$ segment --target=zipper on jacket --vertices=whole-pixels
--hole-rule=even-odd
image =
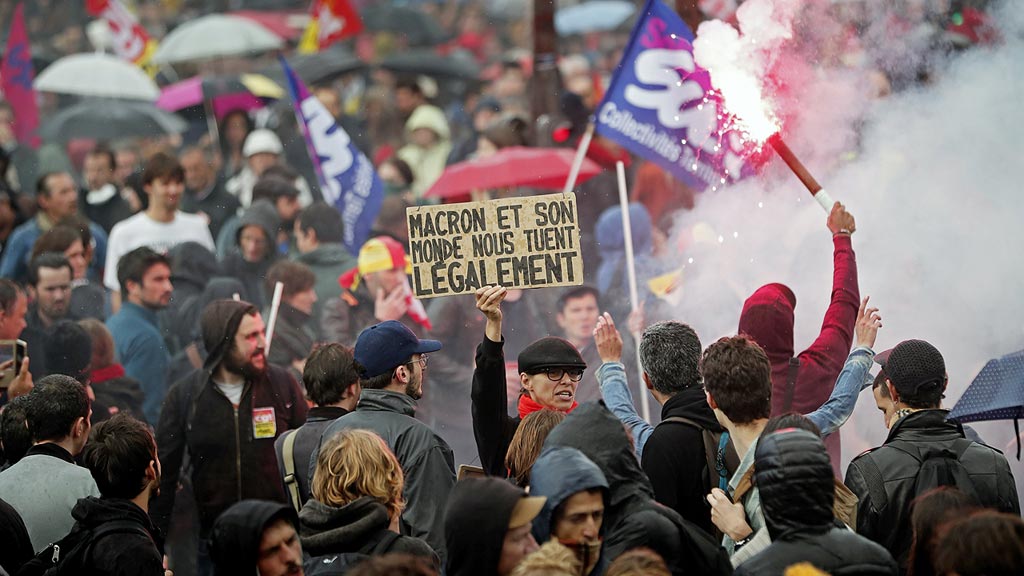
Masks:
[[[237,501],[242,501],[242,477],[241,454],[240,434],[239,423],[239,415],[238,406],[233,407],[234,417],[234,423],[236,446],[236,466],[237,488]]]

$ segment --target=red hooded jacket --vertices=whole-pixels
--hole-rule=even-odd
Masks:
[[[739,332],[748,335],[764,349],[772,366],[772,416],[794,411],[805,415],[819,408],[829,398],[851,348],[859,302],[859,292],[855,256],[849,235],[835,235],[834,240],[834,273],[830,304],[826,312],[820,333],[812,345],[794,358],[794,311],[797,298],[788,287],[782,284],[769,284],[761,287],[745,301],[739,323]],[[837,472],[841,453],[838,433],[825,438],[834,467]],[[790,390],[791,369],[795,371],[795,382]]]

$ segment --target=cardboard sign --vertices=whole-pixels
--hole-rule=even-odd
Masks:
[[[499,285],[509,288],[534,288],[579,285],[583,283],[583,265],[580,250],[576,198],[574,194],[554,194],[435,206],[420,206],[407,208],[413,290],[418,299],[472,293],[482,286]]]

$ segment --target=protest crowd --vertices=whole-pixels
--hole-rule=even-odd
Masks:
[[[591,142],[587,125],[605,96],[646,2],[620,2],[633,10],[609,24],[610,5],[558,25],[558,11],[585,8],[589,2],[557,2],[558,65],[533,60],[530,3],[498,0],[297,2],[202,0],[0,1],[0,24],[6,32],[0,128],[0,575],[83,574],[152,575],[315,574],[387,575],[1024,575],[1024,528],[1016,483],[1007,456],[949,413],[947,361],[925,333],[883,345],[882,315],[916,315],[870,301],[856,258],[856,205],[833,204],[820,229],[820,257],[833,253],[830,299],[815,340],[801,343],[794,336],[797,296],[784,277],[747,291],[731,335],[699,334],[676,312],[668,279],[688,252],[675,224],[707,191],[599,130]],[[876,36],[896,31],[927,54],[971,50],[990,41],[985,1],[806,0],[804,10],[827,12],[834,29],[799,28],[794,35],[830,55],[815,66],[857,70],[876,98],[920,87],[942,72],[940,58],[893,62],[873,52]],[[533,183],[527,163],[518,184],[445,186],[458,167],[541,149],[571,153],[584,139],[589,145],[574,199],[535,213],[558,230],[530,234],[530,254],[560,255],[533,260],[508,238],[528,227],[517,199],[562,189],[568,164],[551,186]],[[155,103],[88,94],[15,85],[15,68],[41,79],[64,59],[116,48],[128,29],[152,51],[129,63],[163,92]],[[459,220],[445,207],[468,201],[514,205],[516,222],[486,250],[509,258],[504,276],[462,255],[459,277],[421,264],[427,249],[454,250]],[[217,13],[261,26],[281,44],[275,49],[160,62],[175,30]],[[873,396],[887,439],[844,465],[840,440],[861,394]],[[110,109],[147,107],[149,117],[60,122],[69,108],[97,103]],[[694,2],[686,17],[735,23],[742,1]],[[555,104],[538,120],[533,85],[554,73]],[[333,10],[358,23],[358,30],[326,45]],[[169,105],[173,87],[192,81],[197,99]],[[619,199],[615,163],[624,163],[630,203]],[[467,212],[463,232],[486,223]],[[305,49],[312,13],[314,48]],[[418,245],[425,229],[440,240]],[[407,209],[423,214],[408,226]]]

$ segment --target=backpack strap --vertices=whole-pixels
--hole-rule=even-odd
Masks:
[[[705,461],[708,486],[713,488],[716,484],[715,480],[717,476],[717,486],[724,491],[728,488],[729,472],[727,463],[729,459],[728,449],[731,445],[727,432],[722,434],[716,441],[713,433],[693,420],[679,416],[672,416],[662,420],[662,422],[675,422],[687,425],[699,430],[701,434],[705,453]],[[735,455],[735,449],[732,454]]]
[[[781,412],[784,413],[788,412],[792,409],[792,405],[794,393],[800,366],[800,362],[799,357],[792,357],[789,361],[787,381],[783,396],[783,404]]]
[[[298,512],[300,511],[302,504],[300,496],[297,478],[295,474],[294,447],[296,439],[296,430],[289,430],[284,433],[284,440],[282,448],[282,457],[285,470],[284,483],[288,491],[293,508]]]

